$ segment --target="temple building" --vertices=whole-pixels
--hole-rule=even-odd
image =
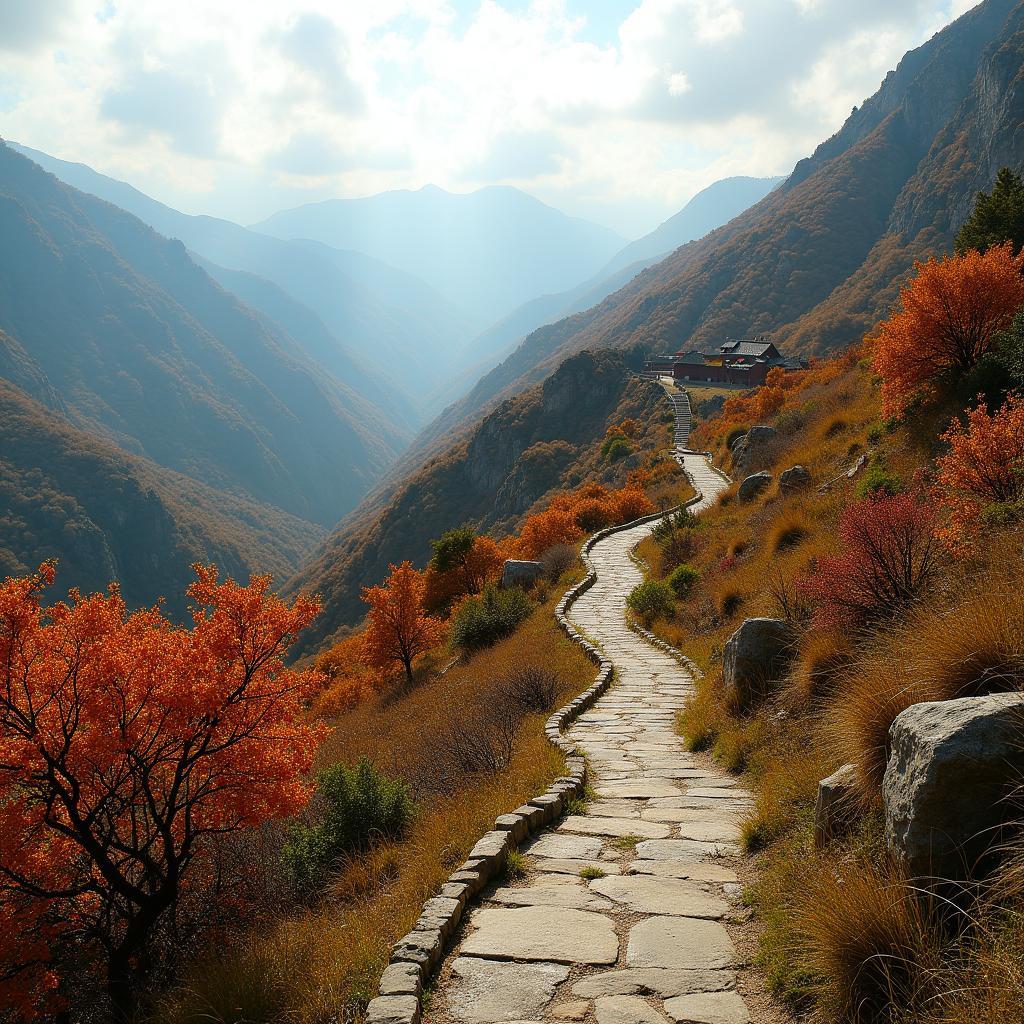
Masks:
[[[720,384],[754,387],[764,383],[770,368],[779,367],[787,371],[805,369],[807,364],[802,361],[784,357],[772,342],[762,336],[750,341],[728,341],[710,351],[693,350],[666,356],[651,356],[645,362],[645,372],[652,375],[669,376],[680,382]]]

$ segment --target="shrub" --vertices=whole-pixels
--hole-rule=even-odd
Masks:
[[[744,427],[736,427],[729,431],[726,437],[725,443],[727,448],[731,449],[736,441],[747,433],[748,428]]]
[[[648,580],[636,586],[627,597],[627,605],[630,610],[648,624],[652,622],[659,617],[670,617],[674,611],[674,603],[672,589],[665,583],[660,581]]]
[[[840,518],[839,533],[844,549],[842,555],[819,558],[813,572],[797,584],[817,609],[816,618],[820,625],[860,627],[871,621],[889,616],[915,599],[929,582],[935,566],[934,518],[931,508],[918,495],[901,494],[865,498],[848,505]]]
[[[1002,408],[990,414],[984,404],[968,413],[966,425],[955,424],[942,436],[949,446],[949,452],[938,461],[937,484],[936,490],[941,504],[948,516],[948,525],[942,535],[954,546],[969,539],[988,509],[995,507],[996,519],[1000,510],[1013,511],[1024,498],[1024,397],[1011,396]]]
[[[545,576],[553,583],[557,583],[568,570],[578,564],[580,560],[575,548],[566,544],[558,544],[549,548],[540,555],[540,560],[544,567]]]
[[[807,524],[803,518],[797,514],[786,514],[779,519],[773,531],[771,542],[772,550],[778,553],[790,550],[798,545],[808,536],[809,532]]]
[[[518,726],[522,711],[512,702],[498,702],[491,706],[478,709],[476,714],[462,717],[451,722],[446,731],[436,739],[436,763],[443,789],[454,789],[458,780],[468,775],[484,773],[493,775],[502,771],[512,762],[516,747]]]
[[[667,583],[677,598],[687,598],[699,579],[699,572],[690,565],[683,564],[676,567],[668,576]]]
[[[738,613],[744,602],[744,596],[741,591],[731,588],[726,588],[716,596],[716,608],[721,620],[728,620]]]
[[[902,484],[898,477],[889,472],[882,461],[874,458],[858,481],[856,488],[856,493],[859,498],[863,498],[881,494],[894,495],[902,491]]]
[[[505,677],[503,687],[506,694],[525,711],[539,713],[547,712],[553,707],[558,697],[559,685],[557,675],[552,671],[539,665],[526,665],[513,670]]]
[[[480,597],[469,598],[462,603],[454,614],[452,625],[452,639],[454,644],[466,653],[490,646],[512,633],[531,613],[533,606],[529,598],[523,590],[517,587],[501,589],[489,584]]]
[[[286,869],[294,884],[301,889],[312,889],[321,884],[329,870],[345,855],[366,849],[376,839],[401,839],[413,816],[414,804],[405,783],[380,772],[364,757],[352,769],[340,763],[322,770],[317,776],[317,795],[324,812],[314,825],[296,824],[282,853]]]
[[[613,463],[631,454],[634,449],[624,437],[613,436],[605,439],[601,449],[601,456],[611,463]]]
[[[583,532],[578,525],[573,510],[550,508],[548,510],[532,515],[526,520],[520,533],[518,546],[521,556],[530,559],[537,558],[551,547],[558,545],[574,545],[583,536]]]

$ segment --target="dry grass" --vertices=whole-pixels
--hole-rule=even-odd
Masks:
[[[943,606],[923,606],[903,622],[868,641],[833,706],[830,728],[840,749],[859,771],[862,799],[869,804],[877,800],[889,754],[889,730],[897,715],[913,704],[1022,688],[1024,677],[1024,596],[1016,573],[994,570],[970,581]]]
[[[404,776],[420,799],[419,812],[405,842],[381,846],[345,866],[316,906],[239,930],[228,948],[221,947],[222,936],[196,962],[179,988],[163,999],[151,1019],[162,1024],[191,1022],[288,1021],[297,1024],[326,1024],[358,1017],[373,992],[392,945],[413,924],[424,900],[433,894],[499,814],[510,810],[546,787],[565,767],[561,756],[543,737],[543,714],[527,714],[516,731],[511,761],[502,771],[468,774],[439,783],[437,739],[447,722],[475,714],[473,709],[496,699],[502,678],[512,668],[528,664],[542,665],[558,674],[560,704],[590,684],[595,670],[579,649],[559,632],[553,620],[554,593],[512,637],[409,693],[362,706],[342,719],[320,753],[321,764],[369,757],[381,768]]]
[[[820,704],[824,700],[834,698],[854,660],[853,638],[846,634],[829,630],[813,629],[805,632],[801,638],[800,649],[783,684],[782,699],[787,707],[794,710],[806,710]]]

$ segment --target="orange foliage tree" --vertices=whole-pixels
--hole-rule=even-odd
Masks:
[[[355,634],[339,641],[318,656],[314,665],[327,681],[325,688],[315,699],[312,709],[314,714],[324,717],[334,717],[349,711],[381,688],[383,681],[381,673],[366,663],[365,639],[362,634]]]
[[[389,565],[390,575],[384,584],[362,589],[363,600],[370,605],[364,637],[365,660],[369,665],[384,669],[400,664],[404,670],[407,684],[413,685],[413,663],[415,658],[441,643],[445,628],[441,621],[424,613],[425,581],[423,575],[415,570],[408,560],[397,566]]]
[[[916,264],[917,275],[901,290],[901,309],[890,316],[880,327],[874,344],[873,365],[882,382],[883,409],[886,415],[902,415],[911,400],[934,392],[941,382],[962,379],[994,345],[996,336],[1009,327],[1014,315],[1024,303],[1024,254],[1015,257],[1009,243],[980,252],[975,251]]]
[[[304,721],[303,707],[321,683],[316,673],[287,670],[282,660],[289,646],[320,610],[315,602],[300,598],[290,607],[268,593],[269,577],[253,577],[247,587],[218,580],[216,568],[195,566],[198,580],[187,590],[195,605],[192,628],[174,627],[156,607],[129,614],[116,586],[88,598],[72,590],[70,601],[43,608],[41,592],[54,581],[54,565],[44,564],[35,576],[0,583],[0,952],[4,954],[0,998],[28,1015],[53,999],[54,979],[44,963],[47,947],[98,942],[105,952],[106,981],[114,1016],[129,1020],[156,934],[170,919],[220,836],[297,812],[309,798],[305,780],[320,731]]]
[[[1024,397],[1011,395],[1004,406],[995,413],[990,413],[984,404],[968,413],[966,424],[955,422],[943,436],[950,449],[938,462],[936,485],[937,496],[948,517],[948,524],[942,531],[943,537],[954,547],[968,538],[987,510],[1012,507],[1024,501]]]
[[[575,512],[570,509],[551,508],[528,517],[522,528],[517,545],[519,553],[526,558],[537,559],[548,549],[557,545],[574,545],[582,538],[584,532],[577,523]]]

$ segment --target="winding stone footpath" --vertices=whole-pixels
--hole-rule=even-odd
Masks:
[[[686,752],[674,730],[675,716],[693,687],[693,675],[683,662],[639,636],[625,622],[625,598],[642,577],[629,553],[654,525],[648,523],[606,536],[589,550],[597,581],[571,605],[570,618],[615,665],[616,680],[609,690],[573,723],[567,736],[587,755],[593,796],[583,813],[569,815],[522,847],[527,856],[527,878],[484,893],[481,904],[467,911],[460,945],[444,964],[429,1003],[428,1022],[479,1024],[519,1021],[574,1021],[605,1024],[745,1024],[750,1019],[744,1001],[735,990],[737,955],[723,923],[735,910],[739,887],[727,861],[739,855],[739,819],[751,798],[728,777],[713,772]],[[677,455],[702,496],[695,512],[712,502],[727,483],[699,454],[687,452],[689,408],[676,401],[677,418],[686,418],[685,431],[676,433]]]

